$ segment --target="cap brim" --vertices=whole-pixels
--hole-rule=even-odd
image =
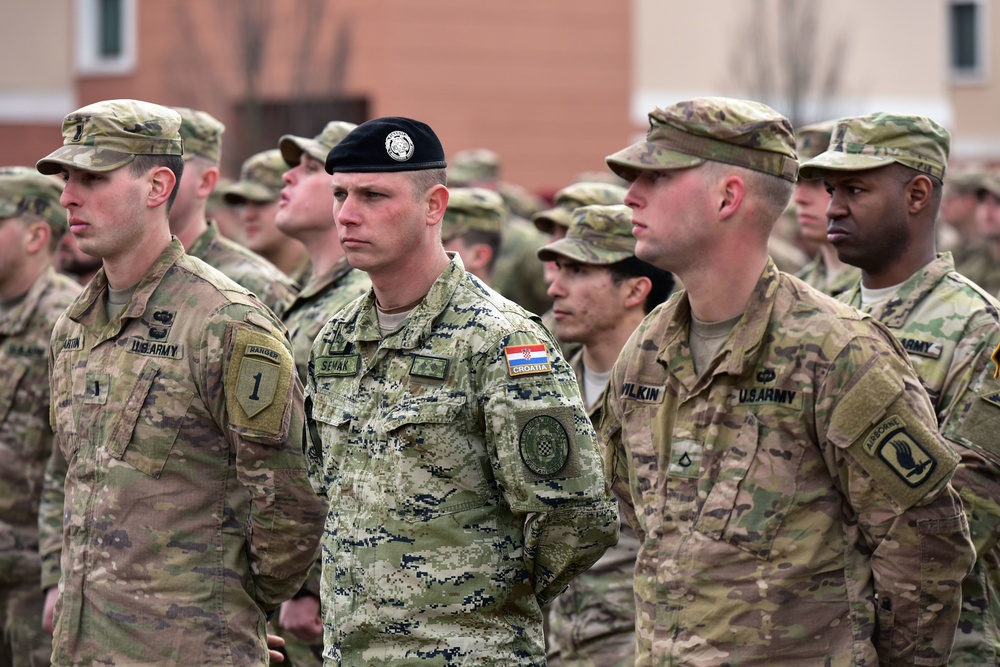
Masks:
[[[73,145],[60,147],[47,156],[36,163],[36,170],[45,175],[53,175],[58,174],[66,167],[70,167],[85,171],[96,172],[110,172],[132,162],[136,155],[88,146]]]
[[[547,234],[551,234],[554,230],[554,226],[570,227],[572,216],[572,212],[563,208],[553,208],[539,213],[534,216],[532,220],[536,228]]]
[[[611,170],[617,175],[630,182],[635,180],[641,171],[657,171],[689,168],[703,164],[706,159],[682,153],[653,142],[641,141],[611,155],[606,158],[606,162]]]
[[[584,264],[603,265],[613,264],[633,255],[631,253],[600,248],[596,251],[590,246],[577,239],[565,237],[540,248],[536,253],[541,261],[553,261],[559,257],[565,257]]]
[[[288,166],[293,168],[299,165],[303,153],[308,153],[313,157],[323,163],[326,156],[317,157],[314,150],[310,150],[310,144],[317,143],[309,139],[292,135],[283,135],[279,141],[279,148],[282,158]]]
[[[849,154],[838,151],[827,151],[802,164],[799,169],[799,177],[806,180],[814,180],[822,176],[818,172],[825,170],[836,171],[863,171],[883,167],[896,162],[895,158],[856,154]]]
[[[222,195],[226,202],[232,204],[240,204],[246,201],[260,202],[265,203],[275,201],[280,197],[280,192],[274,192],[265,186],[255,183],[244,181],[240,181],[229,186],[222,191]]]

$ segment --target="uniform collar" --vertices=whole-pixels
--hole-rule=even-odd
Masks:
[[[298,294],[296,300],[311,298],[325,291],[330,286],[334,284],[353,269],[352,268],[345,255],[335,262],[331,268],[323,274],[318,276],[313,276]]]
[[[900,328],[905,325],[911,313],[924,298],[937,287],[947,274],[954,271],[954,262],[950,252],[938,253],[936,258],[913,275],[901,285],[894,296],[873,305],[867,310],[874,318],[891,328]],[[860,283],[848,296],[848,303],[856,307],[860,307]]]
[[[6,317],[0,318],[0,335],[17,335],[23,333],[27,328],[30,321],[45,290],[53,281],[56,275],[54,270],[50,265],[40,274],[19,304],[8,313]]]
[[[212,219],[207,222],[207,229],[195,239],[191,246],[187,251],[188,254],[195,257],[202,257],[211,245],[219,236],[217,225]]]

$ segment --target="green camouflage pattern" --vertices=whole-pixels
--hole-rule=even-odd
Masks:
[[[609,206],[594,205],[581,207],[575,210],[566,236],[543,247],[537,253],[541,261],[554,261],[558,255],[586,264],[610,265],[635,255],[636,240],[632,233],[632,210],[624,205],[613,205]]]
[[[204,262],[186,255],[175,238],[138,284],[129,304],[109,322],[103,302],[108,285],[103,268],[55,325],[51,347],[52,419],[57,445],[47,467],[40,516],[43,587],[53,585],[48,566],[57,558],[61,565],[53,653],[55,665],[150,664],[266,665],[265,615],[298,590],[318,554],[319,526],[326,509],[309,482],[302,443],[303,421],[302,393],[282,325],[260,301]]]
[[[571,222],[573,211],[582,206],[597,205],[610,205],[623,204],[627,189],[618,185],[601,182],[576,182],[558,191],[554,198],[554,206],[533,216],[532,221],[539,230],[547,234],[551,234],[556,226],[568,228]]]
[[[829,145],[836,122],[832,120],[800,127],[795,133],[797,155],[800,162],[813,158],[826,151]]]
[[[221,158],[222,142],[222,135],[225,129],[225,125],[205,111],[197,110],[184,107],[172,107],[181,117],[180,133],[183,143],[185,161],[197,156],[208,160],[214,164],[218,165]]]
[[[242,164],[239,180],[222,189],[222,194],[226,202],[230,204],[241,204],[250,201],[263,203],[272,202],[278,200],[284,184],[282,177],[288,166],[283,158],[280,149],[270,149],[251,156]]]
[[[823,665],[827,667],[877,667],[881,665],[944,665],[951,649],[961,605],[960,582],[971,569],[975,555],[959,496],[948,483],[959,459],[938,433],[934,411],[902,349],[891,333],[868,316],[815,291],[767,263],[741,318],[715,358],[697,376],[688,340],[691,314],[687,293],[681,290],[648,315],[625,346],[610,379],[600,431],[616,497],[640,541],[634,580],[637,602],[637,665],[719,666]]]
[[[478,183],[495,182],[500,178],[500,162],[498,154],[490,149],[482,148],[474,148],[456,152],[449,161],[449,165],[447,169],[447,177],[449,185],[456,187],[470,187]]]
[[[962,609],[954,648],[948,664],[952,667],[975,667],[1000,664],[1000,476],[1000,443],[995,426],[1000,422],[1000,381],[994,378],[995,367],[989,358],[1000,342],[1000,303],[954,270],[951,255],[944,253],[904,283],[891,298],[863,309],[888,327],[904,347],[934,406],[940,431],[962,458],[952,480],[964,503],[978,557],[971,575],[962,582]],[[840,297],[855,307],[861,308],[860,287]]]
[[[501,196],[494,191],[481,188],[450,188],[448,205],[442,220],[442,240],[445,242],[458,237],[472,230],[501,233],[507,210]]]
[[[331,502],[323,537],[323,603],[326,665],[420,665],[544,666],[541,608],[618,539],[618,515],[608,494],[594,432],[584,410],[575,378],[547,332],[522,309],[504,299],[466,273],[457,254],[402,325],[383,338],[379,329],[373,292],[337,313],[317,338],[310,361],[307,403],[311,400],[313,440],[308,450],[313,476]],[[513,376],[508,373],[507,346],[518,359],[524,345],[543,344],[551,369]]]
[[[995,295],[1000,294],[1000,263],[994,259],[988,247],[983,244],[965,251],[963,260],[957,265],[957,271],[989,293]]]
[[[637,536],[627,523],[621,522],[619,542],[607,550],[593,566],[572,580],[567,589],[548,606],[547,662],[549,667],[632,667],[635,662],[635,603],[633,575],[639,544]],[[581,347],[569,361],[582,392],[584,377],[583,351]],[[603,393],[587,411],[594,427],[600,424]]]
[[[45,466],[52,449],[54,436],[49,421],[48,349],[52,330],[59,316],[73,301],[82,289],[74,281],[57,273],[50,267],[36,280],[23,299],[10,309],[0,309],[0,415],[0,601],[0,655],[9,650],[15,664],[47,665],[52,646],[49,635],[41,630],[41,565],[39,557],[38,512]]]
[[[509,215],[504,222],[501,245],[491,276],[491,286],[501,294],[532,313],[538,314],[546,312],[551,306],[552,301],[547,292],[547,285],[544,279],[544,264],[537,259],[537,251],[548,242],[548,237],[526,219]]]
[[[207,230],[198,237],[187,250],[188,254],[199,259],[217,269],[239,285],[251,292],[259,299],[275,314],[283,313],[293,302],[298,292],[296,283],[267,260],[242,245],[220,235],[217,226],[213,221],[209,221]]]
[[[183,146],[180,133],[181,117],[176,111],[159,105],[135,100],[119,99],[99,102],[82,108],[66,116],[62,124],[63,145],[38,162],[35,168],[44,175],[59,174],[64,166],[92,172],[108,172],[130,163],[136,155],[183,155]]]
[[[296,167],[300,162],[301,156],[304,152],[317,161],[324,163],[329,152],[358,125],[343,121],[332,121],[327,123],[321,133],[313,138],[306,138],[293,135],[283,135],[279,140],[279,149],[284,160],[288,167]]]
[[[819,170],[851,171],[866,170],[897,163],[944,180],[949,155],[951,136],[949,131],[930,118],[912,115],[898,115],[879,112],[870,115],[837,120],[829,146],[826,151],[802,164],[800,171],[803,178],[810,179],[821,177]]]
[[[978,194],[989,193],[1000,199],[1000,170],[992,169],[985,172],[980,173],[977,179],[973,180],[975,176],[968,177],[965,182],[973,181],[974,191]],[[962,187],[964,182],[956,178],[947,182],[946,187]]]
[[[505,205],[512,215],[529,220],[547,205],[542,198],[520,185],[500,181],[496,186],[497,191],[503,199]]]
[[[841,294],[856,287],[861,281],[861,271],[858,267],[847,266],[840,272],[832,274],[827,266],[822,253],[817,251],[816,257],[794,275],[798,278],[817,290],[832,297],[837,297]]]
[[[290,334],[292,350],[300,380],[306,385],[308,375],[308,363],[313,343],[323,327],[341,309],[356,299],[368,293],[372,285],[367,273],[351,267],[346,257],[341,257],[328,272],[319,276],[313,276],[288,308],[283,311],[282,318]]]
[[[986,176],[993,173],[989,190],[995,194],[1000,193],[1000,175],[991,171],[985,171],[981,168],[973,166],[966,167],[949,171],[944,184],[942,199],[961,194],[977,194],[982,190],[986,189],[984,181]]]
[[[0,219],[19,217],[27,213],[46,221],[53,230],[54,235],[59,236],[68,231],[68,222],[67,213],[60,201],[63,188],[59,181],[50,177],[40,175],[36,170],[25,167],[0,167]]]
[[[730,164],[765,173],[795,182],[798,170],[794,134],[789,120],[771,108],[759,102],[719,97],[703,97],[680,102],[666,108],[656,108],[649,113],[650,128],[645,139],[605,158],[610,169],[628,181],[634,181],[640,171],[682,169],[697,166],[708,160]]]

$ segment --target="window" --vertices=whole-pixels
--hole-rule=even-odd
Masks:
[[[987,19],[986,15],[987,5],[983,0],[953,0],[949,6],[950,36],[950,70],[955,81],[962,82],[980,82],[986,79],[986,31]]]
[[[79,73],[85,75],[109,75],[130,73],[134,69],[136,58],[136,0],[75,0],[76,16],[75,24],[77,67]]]

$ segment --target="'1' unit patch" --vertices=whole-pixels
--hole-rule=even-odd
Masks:
[[[530,345],[518,345],[505,347],[505,354],[509,375],[513,377],[525,375],[547,373],[552,371],[552,366],[547,354],[546,346],[542,344],[532,344]]]

